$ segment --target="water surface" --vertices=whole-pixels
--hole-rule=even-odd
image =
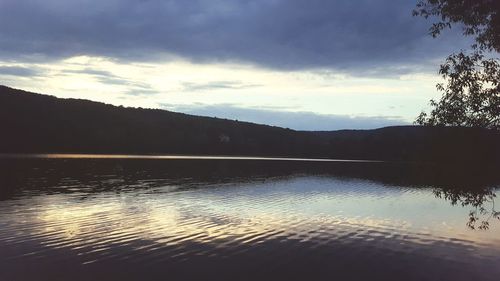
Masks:
[[[438,166],[390,163],[287,161],[269,161],[261,159],[150,159],[133,157],[126,159],[114,157],[30,158],[17,157],[0,159],[0,280],[257,280],[425,280],[497,280],[500,272],[500,225],[494,204],[500,182],[494,168],[475,165],[476,169],[443,168]]]

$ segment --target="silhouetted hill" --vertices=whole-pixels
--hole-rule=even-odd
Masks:
[[[478,128],[450,127],[397,126],[370,130],[346,130],[327,132],[314,132],[320,137],[328,139],[331,147],[330,153],[341,158],[349,156],[355,159],[383,159],[417,161],[449,161],[453,162],[476,161],[500,162],[500,132]]]
[[[155,109],[129,108],[119,107],[91,101],[74,99],[61,99],[0,86],[0,119],[2,123],[0,143],[0,153],[117,153],[140,154],[176,154],[276,156],[416,161],[500,161],[500,132],[474,128],[459,128],[441,127],[437,128],[413,126],[391,127],[374,130],[348,130],[325,132],[307,132],[216,118],[201,117]]]

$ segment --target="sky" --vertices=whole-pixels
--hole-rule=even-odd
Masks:
[[[159,108],[192,114],[254,122],[303,130],[368,129],[394,125],[411,124],[420,111],[429,109],[429,99],[440,97],[434,85],[439,82],[438,67],[447,55],[468,45],[460,33],[452,30],[434,39],[427,32],[433,21],[411,16],[416,1],[384,0],[89,0],[0,0],[0,84],[59,97],[87,99],[118,105],[149,108]]]

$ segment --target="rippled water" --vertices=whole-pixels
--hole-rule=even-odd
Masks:
[[[239,280],[243,279],[290,280],[326,279],[351,280],[498,280],[500,272],[500,222],[496,216],[494,202],[500,182],[495,172],[483,174],[485,169],[459,171],[437,167],[382,163],[341,163],[205,159],[26,159],[0,159],[0,280]]]

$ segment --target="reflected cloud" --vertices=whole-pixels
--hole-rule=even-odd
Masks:
[[[323,263],[321,268],[331,269],[326,265],[344,262],[358,266],[371,265],[379,260],[406,269],[409,263],[399,261],[410,259],[417,270],[457,264],[456,271],[466,275],[468,268],[485,268],[484,274],[491,273],[500,253],[499,224],[489,224],[489,231],[472,231],[464,225],[468,207],[451,206],[447,200],[470,203],[478,207],[498,194],[499,190],[484,188],[477,193],[450,193],[436,198],[436,190],[443,190],[446,185],[454,186],[456,179],[466,185],[466,180],[454,177],[435,178],[446,174],[434,167],[406,166],[400,163],[345,163],[210,159],[113,159],[79,158],[0,159],[1,181],[14,191],[0,198],[0,247],[5,255],[0,258],[0,266],[7,275],[32,274],[15,268],[16,263],[40,265],[39,272],[53,273],[54,260],[64,259],[70,275],[83,266],[86,274],[107,267],[117,269],[115,262],[127,261],[127,265],[143,274],[153,269],[162,272],[182,269],[185,264],[202,271],[203,265],[222,264],[232,261],[239,270],[244,266],[265,264],[303,266],[319,255]],[[485,176],[477,184],[488,186],[498,178]],[[335,273],[350,276],[353,271],[342,266]],[[123,280],[135,279],[126,275]]]
[[[48,197],[35,198],[29,203],[34,203],[41,208],[35,218],[27,223],[33,226],[31,236],[49,236],[51,240],[65,241],[60,247],[88,248],[95,250],[95,242],[101,247],[124,243],[130,238],[146,241],[160,245],[150,247],[181,245],[187,241],[199,243],[224,244],[229,238],[232,245],[244,245],[250,243],[261,243],[281,237],[292,240],[303,240],[315,244],[348,232],[348,239],[356,239],[359,232],[368,234],[363,240],[386,238],[396,236],[406,236],[405,240],[419,244],[457,239],[470,246],[477,242],[485,243],[484,235],[460,237],[455,231],[434,225],[432,232],[419,230],[419,223],[411,222],[412,218],[404,216],[384,217],[384,211],[372,208],[388,203],[386,199],[376,204],[369,203],[375,195],[357,192],[353,193],[358,198],[351,198],[352,202],[342,202],[343,197],[349,195],[341,191],[330,194],[311,192],[306,197],[287,187],[303,180],[297,179],[277,180],[264,184],[227,185],[223,188],[208,189],[192,192],[188,190],[160,194],[156,193],[144,193],[140,190],[127,192],[118,197],[113,193],[103,193],[81,200],[79,194],[68,196],[55,195]],[[353,213],[337,212],[341,209],[353,211],[357,208],[369,208],[372,214],[357,215]],[[256,193],[247,189],[264,188],[273,186],[273,190]],[[404,193],[402,199],[407,205],[412,196]],[[337,207],[324,209],[329,204],[341,205]],[[285,188],[284,192],[275,187]],[[500,248],[500,244],[494,246]]]

